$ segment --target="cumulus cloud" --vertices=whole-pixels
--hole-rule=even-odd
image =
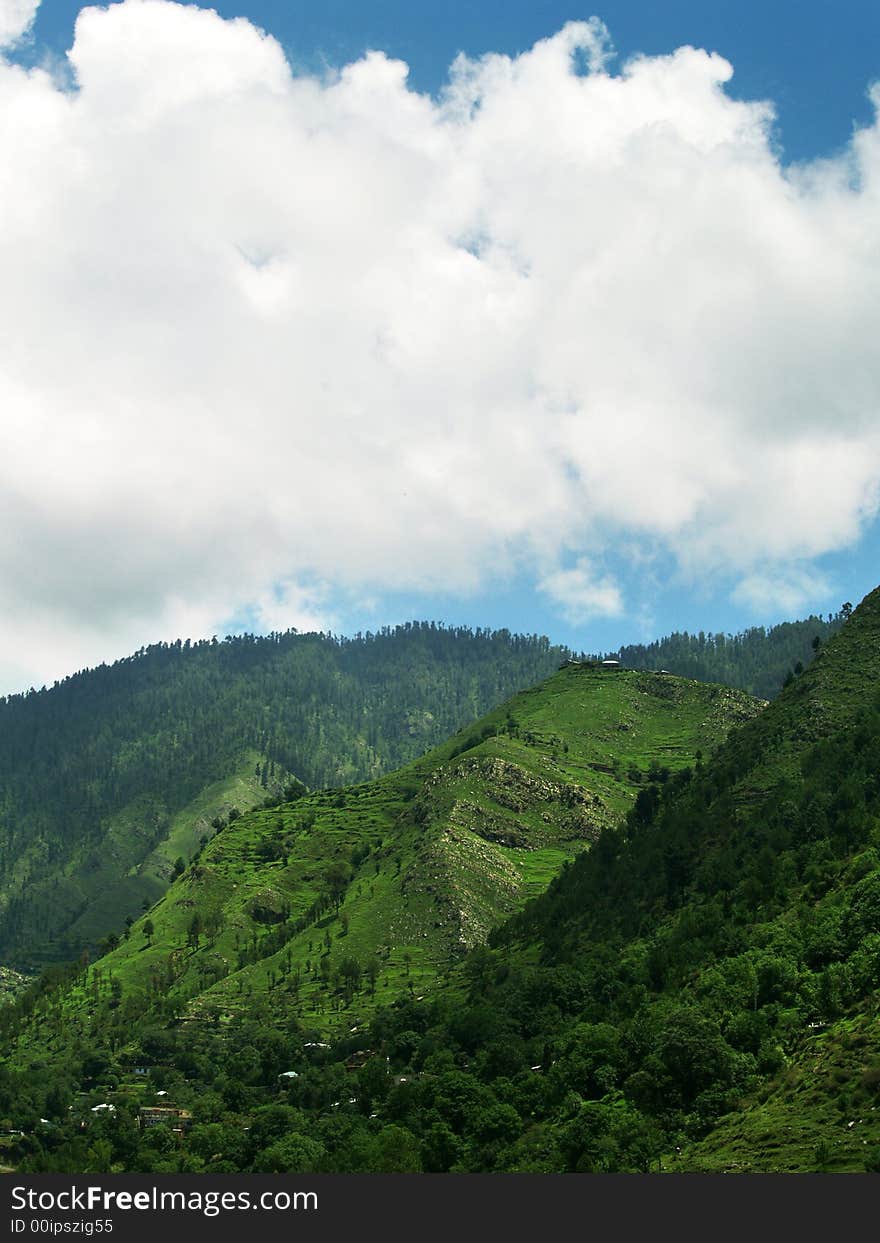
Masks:
[[[737,585],[734,592],[735,598],[754,612],[758,618],[773,616],[781,609],[791,615],[795,615],[807,606],[812,606],[817,599],[828,599],[831,593],[831,585],[826,576],[814,570],[795,565],[778,568],[770,572],[757,570],[744,576]]]
[[[732,67],[720,57],[689,47],[610,70],[608,37],[599,22],[573,23],[518,57],[458,58],[437,101],[410,90],[405,66],[376,51],[324,78],[294,76],[277,42],[244,20],[156,0],[82,10],[68,60],[76,89],[0,59],[0,583],[0,651],[16,653],[7,684],[28,668],[48,677],[163,634],[201,633],[246,610],[273,623],[332,620],[334,592],[471,591],[495,576],[528,573],[565,609],[620,607],[614,584],[594,579],[591,558],[613,543],[658,547],[691,575],[757,581],[753,576],[851,544],[878,509],[880,356],[875,343],[880,266],[880,130],[862,129],[842,158],[791,171],[778,163],[768,103],[735,101],[724,92]],[[35,7],[6,0],[0,12],[12,31]]]
[[[579,558],[575,566],[568,569],[559,569],[544,575],[538,582],[538,589],[550,598],[560,609],[564,617],[573,624],[578,624],[597,616],[619,616],[623,611],[623,597],[619,586],[610,575],[598,575],[594,568],[586,558]]]
[[[0,49],[14,46],[29,30],[32,24],[39,6],[40,0],[0,0]]]

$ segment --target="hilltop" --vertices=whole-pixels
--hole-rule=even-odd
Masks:
[[[847,604],[841,611],[826,618],[814,615],[802,620],[784,622],[768,628],[762,626],[752,627],[736,634],[677,632],[650,643],[625,645],[615,653],[626,667],[652,669],[665,668],[681,676],[733,686],[760,698],[773,699],[779,694],[784,684],[812,661],[815,651],[840,629],[851,606]]]

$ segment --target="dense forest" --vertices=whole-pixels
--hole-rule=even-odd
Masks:
[[[840,628],[851,606],[844,605],[842,611],[826,617],[812,616],[804,620],[782,623],[770,628],[754,627],[736,634],[677,632],[646,645],[626,645],[610,655],[617,656],[626,667],[645,669],[665,668],[680,676],[737,687],[759,698],[774,699],[786,682],[808,665],[818,647]]]
[[[880,1170],[880,782],[880,596],[878,590],[761,715],[743,725],[713,754],[674,772],[654,764],[623,823],[607,826],[539,897],[471,953],[430,998],[404,994],[367,1023],[330,1036],[283,1013],[266,993],[226,1022],[156,1023],[125,1031],[113,1014],[126,1004],[110,977],[79,966],[48,979],[0,1016],[12,1056],[0,1077],[0,1112],[27,1133],[12,1143],[11,1155],[23,1170],[278,1171],[413,1171]],[[65,996],[89,988],[100,1039],[87,1045],[65,1034]],[[333,978],[343,1014],[376,984],[365,964],[350,963]],[[139,1126],[139,1104],[155,1102],[158,1090],[179,1109],[177,1126]],[[126,1083],[136,1060],[147,1077],[146,1090],[133,1097]]]
[[[167,841],[197,843],[197,835],[184,838],[176,816],[193,803],[191,819],[204,832],[219,811],[228,815],[235,793],[221,783],[240,773],[238,788],[251,806],[261,795],[275,799],[293,779],[315,789],[354,783],[400,767],[517,690],[546,676],[569,653],[540,638],[416,623],[348,639],[297,632],[155,645],[111,665],[79,673],[49,688],[0,700],[0,962],[26,966],[43,958],[66,959],[122,926],[122,920],[156,898],[172,876],[178,849],[186,861],[190,852],[178,844],[154,865],[141,867]],[[216,782],[215,803],[200,796]]]

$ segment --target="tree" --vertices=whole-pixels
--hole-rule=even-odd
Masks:
[[[420,1146],[414,1135],[407,1128],[392,1124],[383,1128],[374,1142],[371,1167],[376,1173],[419,1173],[422,1169]]]
[[[376,957],[371,957],[364,966],[364,972],[369,982],[371,995],[375,995],[376,983],[380,973],[380,965]]]
[[[338,910],[351,876],[351,868],[349,864],[342,861],[335,861],[326,873],[326,881],[334,906]]]
[[[351,956],[342,959],[339,965],[339,975],[346,993],[350,997],[356,992],[360,982],[362,971],[361,967],[357,959]]]
[[[253,1163],[253,1171],[257,1173],[311,1173],[317,1170],[325,1153],[324,1145],[306,1136],[292,1131],[259,1153]]]
[[[71,1098],[69,1092],[59,1084],[55,1084],[49,1090],[46,1096],[44,1106],[45,1113],[50,1119],[59,1120],[66,1118],[68,1106]]]
[[[153,921],[149,918],[144,923],[142,929],[144,937],[148,943],[151,943],[155,931]]]

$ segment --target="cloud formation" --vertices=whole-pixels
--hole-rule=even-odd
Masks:
[[[621,589],[610,575],[598,575],[587,558],[581,557],[573,567],[554,571],[543,576],[538,582],[538,588],[560,609],[563,616],[573,624],[579,624],[597,616],[618,616],[623,612],[624,604]]]
[[[405,66],[377,51],[325,78],[294,76],[277,42],[244,20],[155,0],[82,10],[69,60],[76,88],[0,59],[0,574],[6,687],[121,652],[159,634],[205,633],[246,608],[267,624],[319,623],[334,592],[471,591],[494,576],[526,572],[563,608],[614,612],[623,606],[614,582],[593,578],[592,559],[618,542],[662,548],[687,574],[740,580],[740,599],[756,599],[783,564],[808,566],[811,558],[850,545],[878,510],[880,355],[875,346],[880,263],[880,129],[860,130],[841,158],[789,170],[779,164],[768,103],[734,101],[724,91],[732,69],[722,58],[689,47],[610,70],[608,37],[599,22],[572,23],[519,57],[458,58],[439,101],[408,90]],[[35,5],[0,0],[0,33],[27,24]]]
[[[33,21],[41,0],[0,0],[0,48],[7,48],[12,46],[20,40],[28,31]]]

